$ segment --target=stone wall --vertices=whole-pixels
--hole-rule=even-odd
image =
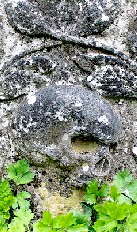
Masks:
[[[39,199],[38,189],[42,183],[40,190],[45,189],[45,195],[50,198],[46,191],[69,195],[72,189],[84,186],[91,178],[97,178],[101,181],[111,179],[116,171],[128,168],[137,178],[137,65],[136,61],[137,49],[137,4],[135,0],[81,0],[77,1],[55,0],[0,0],[0,7],[0,122],[0,166],[2,175],[7,164],[24,157],[28,160],[36,174],[36,178],[29,191],[34,192],[35,201]]]

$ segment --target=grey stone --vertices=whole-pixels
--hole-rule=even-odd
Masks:
[[[132,21],[130,21],[128,29],[127,40],[128,40],[129,52],[131,53],[132,57],[136,59],[137,53],[137,15],[134,16],[136,17],[133,17]]]
[[[4,35],[3,30],[3,17],[1,11],[0,13],[0,61],[2,59],[4,52],[4,47],[3,49],[4,45],[3,36]]]
[[[137,176],[136,171],[137,163],[136,146],[137,122],[137,106],[136,97],[136,63],[132,63],[128,56],[136,61],[136,0],[112,0],[74,1],[57,1],[6,0],[4,1],[0,0],[1,13],[3,19],[1,25],[0,37],[1,57],[1,66],[5,62],[1,70],[0,75],[0,165],[2,172],[7,164],[24,157],[29,160],[30,164],[34,165],[34,169],[39,176],[39,185],[43,180],[50,190],[56,190],[67,195],[72,185],[79,186],[91,179],[96,177],[99,181],[110,180],[117,171],[126,168],[132,171],[135,177]],[[75,114],[70,110],[64,112],[69,122],[59,121],[62,117],[53,110],[53,115],[43,117],[38,111],[45,113],[44,109],[39,107],[40,100],[38,100],[43,87],[50,86],[50,84],[52,89],[59,85],[73,85],[74,90],[78,85],[86,87],[80,93],[87,92],[86,96],[91,96],[92,102],[91,106],[85,97],[85,105],[93,107],[84,117],[80,116],[80,112],[85,112],[82,108],[75,112],[74,104],[75,100],[73,96],[70,109],[74,109]],[[86,115],[98,114],[98,108],[97,99],[109,107],[104,108],[101,102],[102,113],[109,112],[111,124],[109,132],[110,139],[107,138],[107,134],[104,129],[104,137],[100,136],[103,129],[97,120],[98,124],[92,118],[89,120]],[[87,124],[81,131],[77,131],[75,127],[76,122],[71,115],[79,117],[79,123]],[[111,115],[114,110],[120,114],[121,125],[118,136],[116,136],[118,129],[114,128],[114,137],[113,134],[113,125],[117,125],[119,121],[115,113]],[[40,117],[35,119],[40,123],[37,131],[34,118],[27,119],[28,115],[33,115],[33,106],[34,108],[34,113]],[[48,128],[43,126],[48,120],[53,122],[53,126],[59,130],[53,130],[50,123]],[[96,93],[93,90],[109,99],[112,106]],[[58,116],[58,124],[54,123],[54,116]],[[37,64],[32,57],[41,58]],[[47,142],[49,137],[49,141],[55,140],[53,146]],[[73,138],[69,129],[72,125]],[[43,102],[45,102],[43,95],[47,98],[47,94],[42,94]],[[33,188],[37,188],[36,180]],[[51,102],[49,108],[54,108]],[[98,120],[105,120],[105,116]],[[24,114],[26,118],[20,118]],[[36,102],[32,104],[36,97]],[[92,125],[87,125],[92,121]],[[24,126],[19,129],[19,125]],[[63,137],[63,133],[68,134]],[[112,121],[116,118],[116,122]],[[94,106],[97,106],[96,111]],[[48,147],[44,146],[47,143]],[[3,6],[5,5],[5,12]],[[50,94],[52,97],[52,90]]]
[[[33,90],[39,88],[44,83],[46,83],[47,74],[53,72],[56,66],[56,63],[51,61],[50,57],[44,55],[44,54],[35,52],[37,53],[30,55],[25,55],[20,57],[18,56],[13,58],[9,63],[5,63],[3,67],[2,66],[1,74],[2,80],[0,81],[0,85],[1,89],[0,96],[3,99],[10,99],[18,97],[23,95],[27,93],[33,89]]]
[[[118,12],[120,11],[121,1],[117,0],[110,0],[109,3],[105,0],[98,1],[94,0],[90,1],[86,1],[82,0],[74,2],[75,1],[68,1],[50,0],[44,1],[46,0],[34,0],[32,1],[28,0],[24,1],[20,0],[15,7],[15,5],[11,3],[7,3],[5,7],[8,17],[9,21],[14,28],[19,31],[28,35],[36,35],[38,36],[48,34],[53,36],[58,37],[58,35],[65,35],[66,39],[68,35],[75,36],[87,36],[93,34],[97,34],[101,33],[112,24]]]
[[[86,85],[92,89],[96,89],[97,90],[105,96],[113,97],[128,98],[137,98],[137,65],[133,63],[129,59],[125,60],[121,59],[116,56],[111,56],[104,54],[96,54],[92,53],[94,54],[84,54],[78,55],[74,58],[74,62],[83,70],[88,73],[88,76],[85,81],[84,81]]]
[[[28,95],[26,99],[19,106],[14,116],[12,125],[13,129],[13,139],[17,151],[22,154],[30,160],[38,164],[44,165],[50,160],[58,162],[62,167],[75,167],[87,162],[90,167],[90,179],[95,171],[96,174],[96,164],[105,157],[107,164],[105,172],[109,170],[109,146],[116,143],[120,126],[118,115],[114,112],[108,102],[101,98],[96,92],[92,92],[80,86],[49,86],[32,95]],[[85,150],[79,152],[73,149],[73,144],[77,138],[83,142],[88,141],[92,143],[92,146],[95,142],[93,152]],[[74,174],[73,178],[76,174],[76,170]],[[97,168],[99,171],[98,165]]]

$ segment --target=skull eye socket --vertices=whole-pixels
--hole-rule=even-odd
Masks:
[[[71,145],[74,152],[79,153],[87,153],[96,151],[99,147],[99,145],[96,140],[92,137],[83,135],[79,135],[79,136],[72,137],[71,140]]]

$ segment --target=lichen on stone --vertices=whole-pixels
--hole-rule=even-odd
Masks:
[[[83,210],[81,205],[80,202],[83,202],[83,198],[84,192],[81,190],[73,190],[71,195],[69,197],[65,197],[60,195],[59,192],[49,192],[47,188],[45,183],[41,183],[41,185],[38,189],[38,191],[40,195],[42,200],[43,208],[46,211],[50,211],[54,217],[59,214],[64,214],[68,212],[73,210],[77,211],[81,211],[82,212]]]

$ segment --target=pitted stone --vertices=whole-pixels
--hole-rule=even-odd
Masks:
[[[74,1],[69,1],[51,0],[47,1],[41,0],[34,0],[32,1],[28,0],[24,1],[20,0],[15,4],[17,5],[11,3],[7,3],[5,7],[9,20],[9,21],[13,27],[23,33],[25,33],[28,35],[43,35],[48,34],[56,36],[58,34],[67,36],[71,35],[72,36],[87,36],[93,34],[99,34],[101,33],[112,24],[116,16],[120,10],[121,2],[120,0],[103,0],[99,1],[95,0],[85,1],[86,0]]]
[[[96,54],[92,53],[94,54],[84,54],[78,55],[74,58],[74,62],[83,70],[88,73],[88,78],[84,81],[91,89],[95,89],[99,92],[105,96],[115,97],[126,98],[124,97],[131,98],[137,98],[137,65],[129,60],[131,59],[123,60],[114,56],[110,56],[105,54]]]
[[[33,87],[33,91],[43,84],[47,82],[47,75],[52,72],[55,68],[56,67],[56,63],[51,61],[50,57],[44,55],[44,54],[35,52],[37,53],[31,55],[27,55],[23,57],[19,58],[20,57],[14,57],[14,58],[8,65],[8,63],[3,66],[1,71],[1,75],[2,79],[0,82],[1,91],[0,92],[0,98],[7,99],[18,97],[31,91]]]
[[[129,52],[131,53],[132,57],[136,59],[137,61],[136,56],[137,58],[137,15],[131,20],[133,21],[129,23],[128,31],[128,35],[127,39],[128,39]]]
[[[17,149],[36,161],[40,162],[37,157],[41,156],[42,162],[48,158],[59,161],[63,165],[67,166],[76,164],[77,162],[90,160],[94,157],[95,160],[97,155],[96,152],[91,159],[91,152],[86,152],[84,156],[74,151],[71,144],[72,138],[80,136],[91,138],[104,146],[108,146],[116,142],[120,125],[118,116],[112,109],[108,102],[103,99],[96,93],[88,90],[80,86],[49,86],[39,91],[34,95],[29,95],[19,107],[13,119],[13,129],[15,141]],[[34,153],[38,154],[33,156]]]

